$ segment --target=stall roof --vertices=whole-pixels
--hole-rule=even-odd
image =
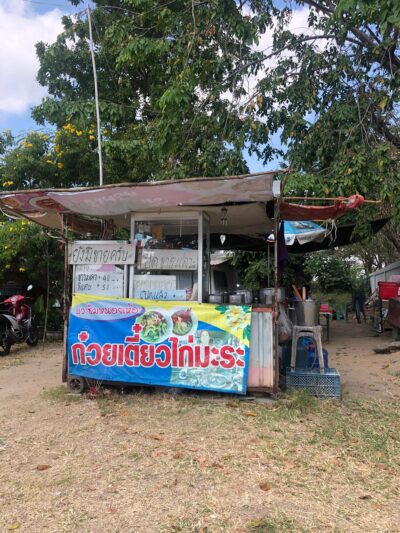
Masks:
[[[225,177],[187,179],[168,181],[113,184],[100,187],[92,187],[69,189],[43,189],[9,192],[0,195],[0,204],[3,210],[17,216],[22,216],[47,227],[61,229],[61,213],[69,214],[74,218],[76,227],[82,230],[91,219],[113,220],[116,225],[129,227],[129,212],[148,212],[205,209],[211,216],[211,230],[227,233],[255,235],[259,233],[265,233],[271,225],[265,211],[265,203],[273,198],[272,189],[273,178],[277,171]],[[228,226],[220,225],[220,210],[223,205],[228,206]],[[248,209],[248,203],[255,204],[253,209]]]

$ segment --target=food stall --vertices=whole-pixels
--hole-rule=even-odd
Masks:
[[[245,288],[230,294],[224,292],[212,293],[210,252],[220,247],[228,250],[255,240],[261,241],[276,230],[277,219],[267,215],[267,207],[279,193],[279,182],[274,181],[274,171],[250,175],[130,184],[119,184],[79,189],[18,191],[0,195],[0,204],[4,211],[27,219],[58,232],[67,244],[66,274],[70,275],[72,300],[65,293],[65,302],[69,309],[68,336],[65,344],[64,377],[74,387],[81,387],[87,380],[201,389],[243,394],[250,390],[273,392],[277,390],[279,373],[275,312],[278,304],[267,291],[264,303]],[[115,239],[116,229],[127,234],[123,241]],[[277,295],[277,286],[271,293]]]

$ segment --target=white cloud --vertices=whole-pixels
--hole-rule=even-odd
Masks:
[[[55,41],[56,37],[62,30],[61,19],[62,14],[60,10],[56,9],[42,13],[34,12],[28,3],[21,0],[0,0],[0,34],[2,38],[0,49],[0,112],[21,115],[27,112],[30,107],[38,103],[46,93],[46,89],[40,86],[36,80],[39,63],[36,56],[35,45],[39,40],[50,43]]]

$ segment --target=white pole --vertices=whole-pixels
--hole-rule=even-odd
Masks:
[[[203,221],[203,214],[201,211],[198,215],[198,278],[197,282],[198,288],[198,303],[203,303],[203,234],[204,230]]]
[[[98,144],[99,166],[99,183],[101,187],[103,184],[103,175],[102,154],[101,137],[100,120],[100,116],[98,96],[97,76],[95,60],[93,40],[91,19],[91,15],[89,5],[87,8],[87,12],[89,31],[90,48],[92,61],[94,83],[95,95],[96,118],[97,122],[97,134]]]

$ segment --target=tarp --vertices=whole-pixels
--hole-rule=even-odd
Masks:
[[[241,394],[246,394],[249,353],[251,318],[251,306],[212,305],[183,302],[165,302],[119,298],[111,298],[79,294],[74,294],[68,329],[68,364],[69,374],[93,379],[97,381],[110,381],[218,391]]]
[[[238,176],[207,178],[198,178],[169,181],[130,183],[74,189],[52,189],[8,192],[0,195],[0,206],[7,212],[23,216],[45,226],[53,228],[61,228],[61,213],[75,214],[75,224],[78,216],[86,216],[106,220],[112,220],[116,225],[129,227],[130,220],[128,215],[132,212],[139,212],[189,210],[206,207],[211,219],[211,226],[218,232],[221,228],[221,206],[228,206],[228,223],[225,228],[225,232],[252,234],[263,231],[261,227],[272,226],[265,212],[265,203],[273,198],[272,189],[273,178],[276,171]],[[248,204],[252,204],[252,208],[248,209]],[[84,219],[80,219],[83,225]]]
[[[279,208],[281,220],[297,221],[322,220],[336,219],[346,213],[346,212],[359,206],[364,202],[364,197],[357,194],[346,198],[337,198],[332,205],[326,206],[307,206],[285,202],[281,202]]]
[[[286,246],[292,246],[297,242],[302,245],[309,242],[316,240],[322,241],[326,233],[326,229],[311,221],[284,221],[284,238]],[[268,241],[273,242],[274,238],[273,234],[268,237]]]

